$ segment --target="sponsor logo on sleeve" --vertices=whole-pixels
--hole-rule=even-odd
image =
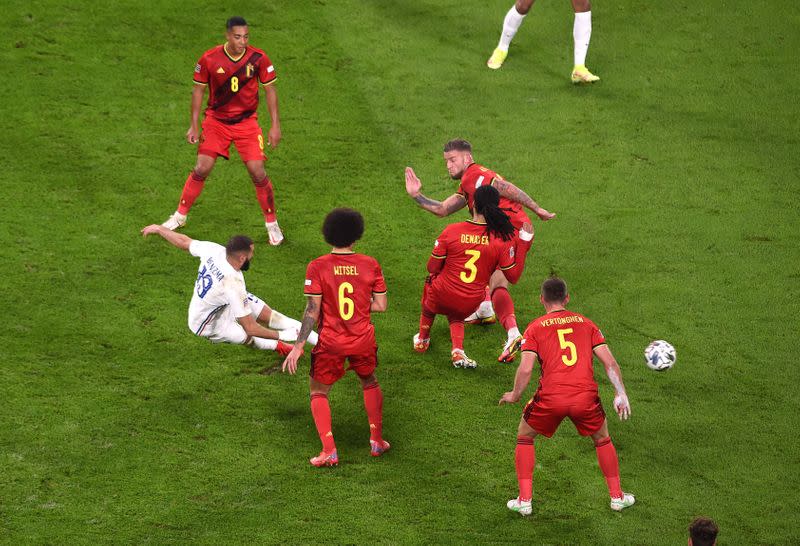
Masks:
[[[313,282],[309,279],[305,279],[305,283],[304,281],[305,286],[310,286],[312,283]]]
[[[201,69],[201,65],[198,63],[197,63],[194,70],[195,73],[200,73]]]
[[[273,65],[269,65],[267,68],[267,73],[273,73],[274,71],[274,67]]]
[[[482,184],[485,178],[482,174],[477,180],[475,184],[475,189],[479,188]]]
[[[509,254],[511,258],[514,258],[515,254],[515,249],[512,245],[510,248],[509,246]]]
[[[434,247],[438,247],[439,245],[439,241],[437,240],[439,239],[435,240]]]

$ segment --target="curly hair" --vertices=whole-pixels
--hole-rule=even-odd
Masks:
[[[364,230],[364,220],[362,215],[356,210],[349,208],[335,208],[326,217],[323,223],[322,230],[325,241],[332,246],[339,248],[349,247],[362,237]]]

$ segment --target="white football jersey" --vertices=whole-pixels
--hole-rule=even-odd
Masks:
[[[200,258],[200,264],[188,315],[188,326],[196,335],[203,335],[205,331],[213,331],[216,321],[225,315],[239,318],[251,314],[250,305],[242,271],[236,271],[227,261],[225,247],[216,243],[196,240],[189,245],[189,252],[194,256]]]

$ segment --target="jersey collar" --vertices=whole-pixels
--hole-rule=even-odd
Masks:
[[[242,53],[238,58],[235,58],[231,55],[229,53],[227,49],[227,41],[223,46],[223,50],[226,56],[234,63],[240,61],[244,56],[247,52],[247,46],[245,49]]]

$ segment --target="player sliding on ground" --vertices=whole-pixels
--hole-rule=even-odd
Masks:
[[[585,62],[592,31],[591,14],[591,5],[590,0],[571,0],[575,14],[573,27],[574,49],[574,64],[570,79],[575,84],[593,83],[601,79],[586,69]],[[535,0],[517,0],[504,17],[503,27],[498,45],[487,62],[487,66],[492,69],[499,69],[503,64],[507,56],[510,44],[516,33],[533,4]]]
[[[498,269],[510,283],[516,283],[524,269],[525,259],[533,238],[533,230],[530,223],[524,223],[518,235],[508,216],[499,207],[500,198],[497,189],[486,184],[475,191],[473,216],[472,220],[449,225],[436,240],[426,268],[430,274],[424,285],[419,332],[413,338],[414,351],[425,352],[430,345],[430,329],[437,313],[445,315],[449,322],[452,347],[451,352],[453,366],[459,368],[475,368],[478,364],[466,355],[463,347],[464,333],[464,320],[485,297],[485,289],[492,274]]]
[[[185,235],[174,232],[160,225],[150,225],[140,230],[144,237],[155,233],[176,247],[201,259],[188,314],[188,326],[193,333],[217,343],[228,343],[246,345],[260,349],[275,351],[282,355],[288,354],[292,347],[284,342],[296,340],[301,323],[272,309],[260,299],[247,291],[242,271],[248,271],[254,252],[254,244],[250,238],[243,235],[233,236],[225,246],[211,242],[194,240]],[[317,334],[312,332],[308,336],[309,343],[313,345],[317,343]]]
[[[534,365],[537,359],[542,364],[539,385],[534,396],[526,405],[518,427],[515,463],[519,488],[519,496],[507,502],[508,509],[529,516],[532,511],[532,482],[535,463],[534,439],[540,434],[550,438],[565,417],[569,417],[580,434],[593,439],[600,468],[605,478],[611,498],[610,504],[611,510],[620,511],[634,504],[634,495],[622,492],[617,453],[609,435],[607,422],[593,375],[593,354],[603,363],[607,375],[615,389],[614,408],[621,419],[627,419],[631,412],[620,369],[597,326],[590,319],[565,309],[569,299],[566,283],[561,278],[551,277],[542,284],[540,298],[546,314],[532,321],[525,331],[520,364],[516,373],[513,391],[504,393],[499,403],[517,403],[530,382]]]
[[[162,225],[172,231],[185,225],[189,211],[204,187],[205,180],[211,172],[219,156],[228,160],[230,145],[234,144],[254,184],[257,199],[263,213],[270,244],[279,245],[284,238],[276,219],[273,185],[265,170],[264,138],[258,120],[259,87],[263,85],[271,121],[266,143],[275,148],[281,139],[277,92],[274,85],[277,78],[273,65],[264,51],[249,45],[249,33],[246,21],[240,17],[232,17],[227,21],[226,43],[206,51],[195,66],[191,106],[191,123],[185,137],[190,144],[198,144],[196,165],[186,180],[177,209]],[[210,91],[201,131],[198,126],[200,111],[206,88]]]
[[[519,230],[523,224],[531,222],[522,207],[530,208],[543,222],[552,219],[556,215],[541,207],[522,190],[506,180],[495,172],[474,162],[471,145],[466,140],[454,139],[444,145],[444,158],[448,172],[452,179],[461,181],[457,192],[440,202],[430,199],[421,193],[421,182],[410,166],[405,169],[406,191],[422,208],[440,217],[447,216],[467,206],[471,215],[474,210],[474,192],[482,185],[490,185],[496,188],[500,195],[500,207],[506,211],[515,229]],[[519,348],[521,337],[517,324],[514,309],[514,304],[508,291],[508,283],[502,272],[496,270],[490,278],[489,287],[492,306],[483,303],[479,310],[483,315],[475,315],[474,319],[488,318],[496,314],[507,333],[507,339],[498,358],[499,362],[512,362]],[[466,321],[472,321],[474,317],[468,317]]]
[[[370,312],[385,312],[387,305],[387,291],[380,265],[374,258],[354,252],[353,247],[363,234],[364,220],[360,213],[352,209],[340,208],[330,212],[324,220],[323,233],[325,241],[333,247],[331,253],[315,259],[308,265],[304,289],[307,301],[301,329],[296,342],[283,364],[283,372],[296,373],[298,359],[302,356],[304,342],[316,323],[320,324],[319,342],[312,351],[309,383],[312,415],[322,444],[322,452],[309,460],[312,465],[318,467],[337,465],[339,459],[333,435],[328,394],[332,387],[345,373],[345,364],[356,373],[362,386],[364,403],[370,427],[370,450],[372,457],[380,456],[390,448],[390,444],[382,438],[382,411],[383,395],[374,372],[377,365],[377,347],[373,325],[370,320]]]

